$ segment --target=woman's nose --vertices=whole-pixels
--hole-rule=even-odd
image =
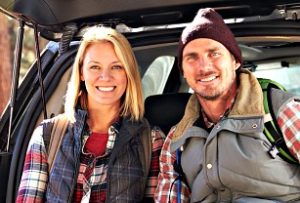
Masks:
[[[111,75],[111,74],[109,70],[105,70],[101,71],[99,78],[101,80],[105,80],[105,81],[110,79]]]

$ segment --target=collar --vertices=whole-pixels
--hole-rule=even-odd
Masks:
[[[238,87],[236,94],[234,98],[232,98],[229,104],[229,106],[224,113],[225,114],[220,115],[220,116],[216,123],[212,122],[207,115],[203,109],[203,108],[200,109],[204,122],[207,128],[211,128],[217,123],[225,117],[229,115],[229,113],[231,110],[236,99],[236,95],[238,95],[239,89]]]
[[[263,105],[263,93],[260,85],[258,81],[254,75],[249,71],[245,69],[241,69],[241,74],[240,72],[239,79],[240,83],[238,88],[240,88],[238,92],[232,106],[228,111],[226,116],[229,118],[246,118],[254,116],[263,116],[265,113]],[[198,99],[194,93],[190,98],[187,104],[184,115],[180,122],[177,124],[172,140],[176,141],[178,139],[182,136],[186,129],[192,126],[199,116],[201,111],[201,108]]]

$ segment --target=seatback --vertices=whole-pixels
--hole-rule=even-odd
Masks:
[[[154,95],[150,96],[146,98],[145,103],[145,116],[148,120],[151,125],[154,126],[159,126],[164,133],[167,134],[171,128],[171,127],[175,125],[180,121],[184,114],[186,104],[187,104],[188,100],[191,95],[190,93],[166,93],[168,94]]]

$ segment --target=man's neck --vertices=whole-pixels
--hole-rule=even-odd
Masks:
[[[237,89],[235,88],[231,88],[234,89],[226,94],[226,95],[215,100],[209,100],[202,98],[198,96],[198,99],[205,115],[208,119],[211,122],[216,123],[223,117],[227,110],[231,108],[233,104],[237,93]]]

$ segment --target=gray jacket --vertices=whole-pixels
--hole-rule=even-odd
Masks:
[[[198,119],[200,110],[199,103],[195,95],[192,96],[187,106],[185,114],[175,131],[171,146],[171,151],[174,151],[183,145],[181,164],[191,190],[191,202],[237,202],[235,203],[254,202],[264,203],[273,202],[300,202],[300,166],[290,164],[284,161],[278,156],[274,159],[267,153],[271,145],[263,133],[264,123],[264,118],[263,97],[261,88],[256,78],[249,71],[245,71],[240,74],[240,82],[239,91],[237,98],[229,115],[216,124],[210,133],[199,127],[193,126],[194,122]],[[280,100],[276,103],[280,105]],[[276,99],[282,98],[278,96]]]

